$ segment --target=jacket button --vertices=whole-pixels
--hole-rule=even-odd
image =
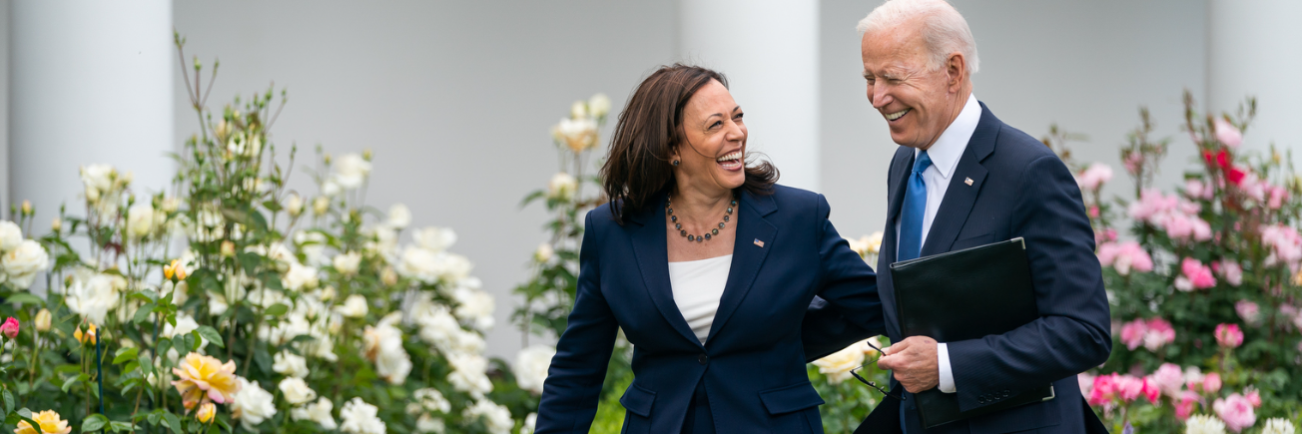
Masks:
[[[707,354],[702,354],[698,356],[698,361],[700,365],[704,365],[708,364],[709,359]]]

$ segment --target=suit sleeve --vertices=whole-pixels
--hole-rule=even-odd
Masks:
[[[816,306],[820,300],[816,298],[802,325],[802,337],[805,343],[807,359],[813,359],[841,349],[849,344],[884,333],[884,320],[874,271],[859,255],[850,249],[847,241],[842,238],[828,219],[830,208],[824,196],[818,195],[815,233],[818,244],[820,282],[817,294],[827,306]]]
[[[1029,163],[1021,179],[1021,194],[1012,213],[1011,233],[1026,240],[1027,254],[1041,318],[1004,334],[949,343],[948,348],[961,409],[965,411],[994,403],[1023,391],[1077,374],[1106,361],[1111,350],[1109,307],[1102,281],[1100,264],[1094,253],[1094,235],[1085,212],[1079,189],[1070,172],[1056,156],[1047,155]]]
[[[580,252],[580,269],[574,307],[568,319],[568,324],[557,345],[557,353],[552,359],[544,385],[536,423],[536,433],[587,433],[595,416],[604,379],[618,329],[618,324],[600,288],[599,253],[595,239],[598,235],[592,225],[591,211],[586,218],[585,227],[590,229],[584,234]]]

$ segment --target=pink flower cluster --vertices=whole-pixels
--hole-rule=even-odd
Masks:
[[[1076,180],[1081,190],[1095,190],[1101,187],[1105,183],[1111,180],[1113,172],[1111,167],[1103,163],[1096,162],[1092,164],[1080,173],[1076,175]]]
[[[1231,349],[1236,348],[1242,345],[1244,339],[1244,335],[1237,324],[1223,324],[1217,326],[1214,333],[1216,340],[1221,347]]]
[[[1115,373],[1094,377],[1088,393],[1087,399],[1090,405],[1097,406],[1103,406],[1119,404],[1128,404],[1141,397],[1145,398],[1151,403],[1156,404],[1160,398],[1161,392],[1157,385],[1148,378],[1142,378],[1129,375],[1123,375]]]
[[[1190,179],[1186,181],[1184,193],[1191,199],[1198,199],[1209,200],[1213,198],[1214,190],[1211,185],[1206,184],[1200,180],[1196,179]]]
[[[1213,410],[1225,424],[1227,428],[1235,432],[1240,432],[1244,429],[1253,426],[1256,420],[1255,408],[1260,406],[1260,398],[1256,392],[1252,390],[1251,395],[1256,396],[1255,403],[1253,399],[1236,393],[1232,394],[1225,398],[1215,400],[1212,406]]]
[[[1212,232],[1209,224],[1197,216],[1202,206],[1183,199],[1176,195],[1165,196],[1161,191],[1154,189],[1146,189],[1141,192],[1140,200],[1131,204],[1128,210],[1131,217],[1138,221],[1143,221],[1159,229],[1164,230],[1173,241],[1209,241],[1212,237]]]
[[[1174,342],[1176,335],[1175,330],[1168,321],[1158,317],[1149,320],[1137,319],[1125,324],[1121,331],[1121,341],[1132,351],[1142,345],[1151,352],[1156,352],[1167,344]]]
[[[1283,225],[1272,225],[1261,228],[1261,239],[1263,244],[1270,249],[1270,254],[1264,263],[1268,266],[1283,263],[1287,265],[1292,269],[1296,269],[1298,264],[1302,259],[1302,235],[1294,228]]]
[[[1288,304],[1282,304],[1279,308],[1281,315],[1291,322],[1296,330],[1302,330],[1302,310],[1299,310],[1298,308]],[[1299,352],[1302,352],[1302,345],[1299,345]]]
[[[1182,261],[1181,268],[1182,274],[1176,278],[1174,285],[1176,289],[1187,292],[1196,289],[1204,289],[1213,287],[1217,284],[1211,268],[1192,258],[1186,258]]]
[[[1149,254],[1135,241],[1105,243],[1099,246],[1098,255],[1101,265],[1114,267],[1119,275],[1127,275],[1133,270],[1144,272],[1150,272],[1153,268],[1153,263]]]
[[[1218,141],[1225,146],[1233,149],[1238,147],[1242,143],[1243,137],[1241,131],[1228,121],[1223,118],[1216,118],[1213,122],[1215,132],[1215,136]]]
[[[1237,262],[1226,259],[1218,262],[1213,262],[1211,265],[1213,271],[1219,276],[1225,279],[1225,281],[1231,285],[1236,287],[1242,284],[1243,274],[1242,268]]]

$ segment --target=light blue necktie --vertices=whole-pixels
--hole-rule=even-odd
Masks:
[[[926,151],[921,151],[915,161],[914,167],[908,181],[905,199],[901,213],[901,224],[898,255],[898,260],[903,261],[919,257],[923,241],[922,237],[923,221],[926,209],[927,199],[926,185],[923,179],[923,172],[933,163]]]

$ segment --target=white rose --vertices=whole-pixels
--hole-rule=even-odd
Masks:
[[[14,249],[4,254],[0,261],[0,265],[7,280],[10,284],[18,289],[28,289],[38,273],[48,268],[49,264],[49,257],[45,250],[38,242],[31,240],[24,240]]]
[[[349,253],[338,255],[332,261],[335,268],[340,274],[347,276],[355,275],[358,271],[361,259],[361,255],[355,252],[349,252]]]
[[[17,248],[24,240],[20,227],[16,224],[10,221],[5,220],[0,222],[0,253],[8,252]]]
[[[448,413],[451,409],[451,404],[441,392],[436,389],[430,388],[422,388],[414,392],[413,397],[417,406],[422,411]]]
[[[478,419],[483,422],[489,433],[494,434],[510,434],[510,430],[514,427],[514,421],[511,417],[509,409],[485,399],[479,399],[474,405],[465,409],[462,416],[467,420],[472,421]]]
[[[361,186],[371,171],[371,163],[366,161],[362,156],[354,153],[350,153],[339,157],[334,166],[335,172],[333,179],[339,186],[345,189],[355,189]]]
[[[851,377],[850,371],[861,366],[864,361],[864,353],[860,344],[855,344],[817,360],[812,363],[819,368],[819,372],[827,376],[829,384],[839,384],[847,379]]]
[[[534,345],[520,351],[513,366],[518,384],[522,389],[532,392],[537,395],[542,393],[544,382],[547,376],[551,361],[556,353],[556,348],[545,345]]]
[[[579,119],[584,118],[588,116],[588,109],[583,101],[575,101],[571,107],[571,119]]]
[[[413,232],[413,240],[421,247],[435,253],[442,252],[454,245],[457,240],[456,234],[451,228],[429,227]]]
[[[299,195],[292,193],[285,198],[285,209],[291,217],[296,217],[302,214],[305,204],[303,199]]]
[[[1216,417],[1198,414],[1190,417],[1186,422],[1186,427],[1185,434],[1225,434],[1225,424]]]
[[[326,430],[333,430],[337,428],[337,424],[331,414],[333,406],[331,401],[327,398],[321,397],[316,403],[310,404],[297,408],[291,410],[291,417],[295,420],[309,420],[317,423]]]
[[[306,384],[302,378],[296,377],[288,377],[280,381],[278,387],[288,403],[294,405],[300,405],[311,401],[316,398],[316,393]]]
[[[1261,434],[1295,434],[1296,430],[1292,422],[1283,418],[1272,418],[1265,421]]]
[[[314,214],[318,216],[325,214],[329,209],[330,203],[330,199],[325,196],[321,196],[314,199],[312,205]]]
[[[114,180],[117,174],[115,169],[111,166],[106,164],[94,164],[87,166],[83,166],[80,171],[81,178],[88,192],[93,189],[97,192],[106,192],[113,189]]]
[[[348,318],[363,318],[368,312],[368,307],[366,299],[360,295],[355,294],[349,296],[342,305],[335,307],[335,311]]]
[[[571,198],[577,188],[577,180],[571,175],[565,172],[561,172],[554,175],[548,185],[548,197],[553,199],[568,200]]]
[[[367,327],[363,333],[365,355],[376,363],[376,374],[393,384],[402,384],[412,368],[412,364],[408,355],[402,345],[402,338],[401,331],[389,324],[396,321],[383,321],[376,327]],[[400,320],[401,313],[395,312],[398,316]]]
[[[128,212],[127,231],[127,235],[135,239],[139,239],[149,235],[152,231],[154,223],[154,211],[148,203],[142,203],[131,207]]]
[[[597,124],[592,118],[582,118],[580,119],[561,119],[559,123],[555,128],[555,134],[561,138],[564,144],[574,152],[581,152],[596,145],[597,133]]]
[[[483,357],[475,354],[461,354],[453,353],[446,356],[453,370],[448,376],[447,380],[457,390],[466,392],[478,399],[493,389],[491,382],[485,373],[487,362]]]
[[[67,290],[65,300],[70,310],[82,316],[93,324],[103,324],[108,311],[118,306],[119,298],[112,281],[112,276],[104,275],[95,275],[84,279],[73,279],[73,283]]]
[[[588,102],[588,108],[592,117],[597,118],[605,117],[608,113],[611,107],[611,102],[608,96],[603,93],[597,93],[590,98]]]
[[[301,378],[305,378],[310,372],[304,357],[285,351],[281,351],[274,356],[273,371],[293,377]]]
[[[400,229],[405,228],[410,224],[412,216],[410,211],[403,203],[396,203],[390,207],[386,223],[389,225]]]
[[[428,414],[421,414],[416,421],[416,428],[418,433],[442,434],[446,432],[446,425],[444,420],[432,416]]]
[[[323,233],[316,231],[297,231],[294,236],[294,240],[300,252],[304,254],[305,258],[304,263],[313,266],[320,266],[328,263],[325,257],[325,252],[328,241],[326,237]],[[290,260],[294,260],[291,252],[289,255]],[[290,253],[286,248],[285,252]]]
[[[530,413],[526,418],[523,425],[520,430],[520,434],[534,434],[536,429],[536,425],[537,413]]]
[[[442,270],[441,263],[437,254],[429,250],[413,246],[408,246],[403,252],[400,258],[396,271],[404,276],[417,279],[425,283],[436,283],[440,276]]]
[[[541,243],[535,252],[534,257],[535,261],[539,263],[544,263],[548,262],[552,258],[554,254],[554,250],[552,246],[548,243]]]
[[[251,382],[242,377],[236,377],[240,387],[238,392],[234,395],[234,399],[231,405],[233,416],[241,421],[241,425],[247,430],[252,431],[256,430],[256,426],[277,413],[273,399],[273,395],[261,388],[257,382]]]
[[[486,331],[494,325],[493,313],[495,305],[492,295],[486,292],[460,288],[454,292],[453,297],[458,304],[454,312],[456,316],[471,322],[476,329]]]
[[[342,422],[340,430],[346,433],[355,434],[386,434],[386,424],[377,417],[378,408],[365,402],[360,398],[354,398],[344,404],[341,410],[340,415]]]
[[[316,269],[296,263],[292,263],[282,279],[282,283],[285,289],[296,291],[315,288],[319,282]]]

